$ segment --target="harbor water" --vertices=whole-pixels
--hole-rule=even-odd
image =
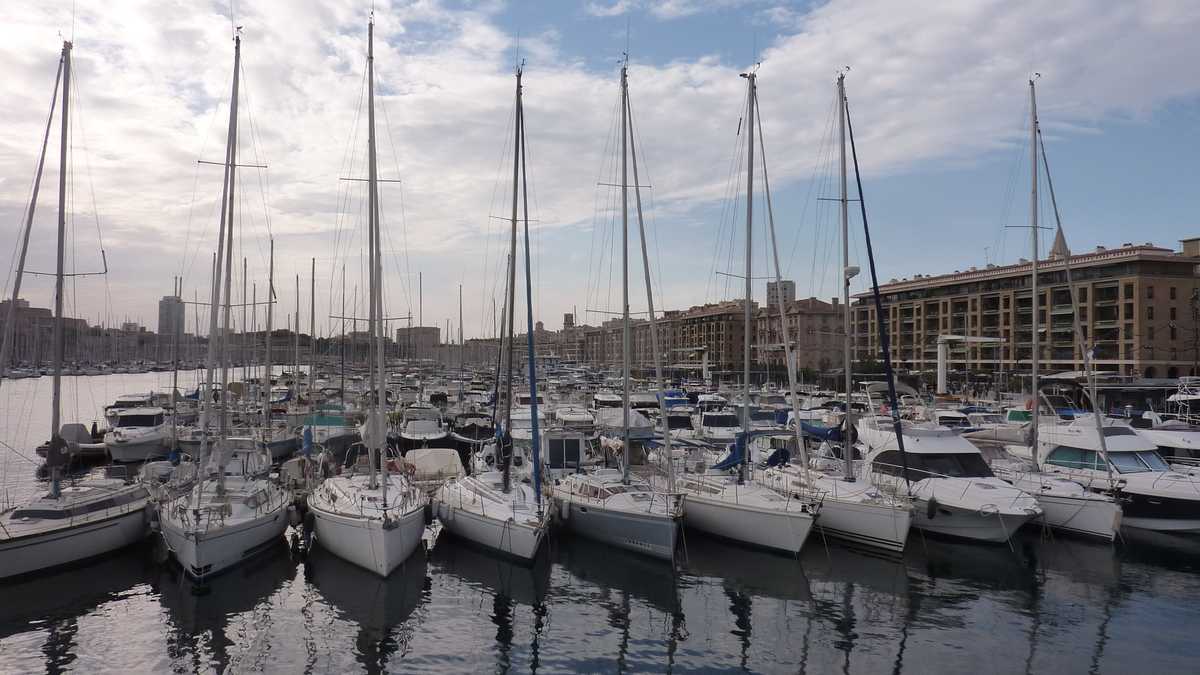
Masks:
[[[515,566],[431,529],[428,546],[383,580],[316,548],[308,552],[292,529],[277,547],[249,563],[197,586],[168,564],[152,541],[81,567],[0,585],[0,672],[590,672],[1029,673],[1190,673],[1200,661],[1200,538],[1129,535],[1113,546],[1025,531],[1009,547],[937,540],[914,532],[902,557],[888,558],[856,552],[814,534],[799,559],[741,549],[688,532],[679,568],[559,534],[534,567]],[[0,459],[10,503],[43,488],[36,475],[33,448],[48,436],[49,378],[3,382]],[[90,423],[117,394],[167,388],[169,373],[67,379],[64,389],[64,420]]]

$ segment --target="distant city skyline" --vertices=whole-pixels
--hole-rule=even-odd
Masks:
[[[1040,117],[1068,242],[1074,250],[1148,242],[1168,248],[1200,232],[1191,184],[1200,160],[1192,151],[1200,131],[1199,6],[1187,3],[1065,4],[1048,13],[1038,3],[896,4],[875,0],[786,3],[766,0],[470,3],[429,1],[375,3],[381,176],[404,183],[383,186],[388,316],[408,315],[458,335],[458,285],[463,284],[466,337],[490,336],[503,276],[508,184],[505,171],[516,58],[523,58],[531,188],[535,318],[555,330],[567,312],[580,324],[599,324],[619,308],[619,216],[611,210],[612,136],[619,62],[628,47],[631,93],[642,164],[657,307],[678,308],[739,297],[740,285],[716,273],[740,267],[744,204],[727,199],[743,187],[735,148],[744,108],[744,72],[756,62],[780,256],[799,298],[835,296],[837,236],[835,191],[831,118],[836,74],[844,67],[881,281],[1027,258],[1028,215],[1028,79],[1038,73]],[[241,170],[235,258],[248,258],[247,293],[265,297],[268,225],[276,240],[276,327],[294,315],[300,286],[301,331],[309,330],[309,259],[317,257],[317,333],[339,332],[342,268],[346,268],[346,305],[362,304],[360,200],[343,179],[363,172],[364,121],[355,126],[363,77],[369,4],[358,2],[259,2],[244,6],[185,5],[166,12],[150,1],[83,7],[63,1],[11,3],[0,36],[0,57],[8,92],[0,104],[0,233],[15,243],[25,208],[63,37],[73,39],[76,73],[70,267],[76,271],[98,271],[103,247],[110,274],[71,282],[66,313],[115,325],[129,318],[154,329],[158,302],[182,275],[184,300],[208,300],[208,257],[215,245],[220,171],[195,161],[219,159],[228,113],[232,24],[243,26],[242,159],[271,168]],[[53,265],[57,137],[52,135],[28,268],[43,272]],[[645,306],[639,244],[632,230],[630,281],[634,312]],[[27,276],[22,296],[43,307],[52,305],[47,278]],[[764,222],[756,219],[755,276],[770,276]],[[850,262],[866,268],[860,221],[854,208]],[[755,284],[756,300],[766,300],[766,280]]]

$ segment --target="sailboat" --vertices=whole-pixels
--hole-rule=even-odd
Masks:
[[[821,509],[820,501],[808,490],[797,488],[781,492],[760,481],[750,470],[750,442],[758,434],[747,429],[738,432],[724,457],[702,449],[693,449],[685,462],[685,470],[674,483],[687,498],[686,524],[691,528],[738,543],[797,555],[805,543]],[[744,327],[752,326],[752,249],[755,148],[755,116],[757,112],[756,71],[741,74],[747,81],[747,150]],[[743,374],[742,419],[748,424],[750,418],[750,394],[751,332],[748,327],[743,333]]]
[[[1032,496],[996,477],[978,448],[954,430],[933,422],[915,422],[901,419],[886,322],[879,321],[880,345],[887,374],[886,386],[870,382],[865,389],[874,410],[872,396],[886,390],[889,415],[866,415],[854,427],[865,450],[859,476],[888,494],[908,496],[916,506],[913,525],[925,531],[972,540],[1000,543],[1009,541],[1019,527],[1040,517],[1043,511]],[[863,216],[866,244],[871,266],[873,299],[877,316],[883,316],[884,308],[881,298],[855,152],[855,172],[859,185],[859,201]],[[853,130],[843,92],[841,102],[845,123],[854,153]]]
[[[68,457],[68,444],[61,432],[61,385],[64,355],[64,269],[67,213],[66,182],[70,173],[68,163],[68,125],[72,43],[64,40],[49,121],[47,125],[26,221],[11,299],[10,311],[0,350],[0,370],[7,367],[12,345],[13,311],[17,304],[26,255],[59,85],[62,89],[61,130],[53,351],[51,436],[45,462],[50,470],[49,492],[0,513],[0,579],[26,574],[98,556],[134,543],[145,537],[147,530],[145,510],[149,493],[139,485],[116,477],[81,480],[62,487],[61,470]]]
[[[1095,408],[1091,414],[1078,416],[1065,434],[1051,405],[1048,425],[1042,418],[1042,390],[1039,381],[1039,316],[1038,171],[1040,128],[1037,114],[1035,81],[1029,80],[1031,115],[1031,327],[1031,396],[1035,413],[1029,427],[1029,445],[1022,447],[1007,446],[1011,455],[1018,458],[1017,462],[993,462],[997,474],[1017,487],[1034,495],[1043,511],[1042,522],[1051,527],[1072,533],[1113,541],[1120,527],[1123,509],[1113,495],[1115,487],[1107,447],[1110,434],[1114,439],[1124,426],[1119,424],[1105,430],[1102,416]],[[1098,456],[1105,465],[1104,470],[1071,476],[1072,480],[1059,474],[1064,467],[1043,464],[1049,452],[1057,452],[1061,446],[1071,449],[1086,447],[1093,457]],[[1074,284],[1070,282],[1069,253],[1059,221],[1055,246],[1060,243],[1073,307],[1078,305]],[[1073,311],[1074,333],[1080,341],[1093,388],[1091,399],[1095,400],[1094,375],[1077,311]],[[1039,437],[1044,433],[1052,443],[1045,454],[1039,451]],[[1051,181],[1049,184],[1056,217],[1058,212]],[[1049,169],[1043,146],[1042,158],[1049,181]],[[1083,466],[1067,466],[1071,470]],[[1118,446],[1124,448],[1124,443],[1117,441]]]
[[[578,462],[555,464],[552,491],[561,517],[570,531],[614,546],[673,561],[679,527],[683,514],[683,497],[669,489],[663,489],[630,474],[630,385],[631,329],[629,309],[628,233],[629,227],[629,188],[628,171],[632,137],[627,77],[628,61],[621,69],[622,225],[623,344],[622,393],[622,460],[620,469],[594,468],[584,471]],[[636,191],[637,171],[634,161],[634,183]],[[640,192],[638,192],[638,211],[640,216]],[[652,324],[651,334],[656,335]]]
[[[801,462],[797,465],[788,463],[764,469],[762,481],[785,494],[806,490],[820,492],[821,508],[817,525],[823,533],[857,544],[894,552],[904,551],[911,521],[911,503],[903,493],[890,494],[879,489],[868,481],[858,479],[852,443],[843,443],[842,456],[845,468],[842,473],[813,471],[805,455],[800,423],[791,425]],[[845,124],[846,99],[843,74],[838,77],[837,91],[840,113],[841,198],[842,276],[843,307],[850,308],[850,281],[859,271],[849,265],[848,207]],[[792,410],[800,410],[796,370],[783,303],[779,304]],[[760,122],[759,141],[763,165],[768,218],[776,282],[782,284],[782,274],[777,251],[771,199]],[[851,423],[851,404],[850,311],[843,314],[844,375],[845,379],[847,425]]]
[[[199,430],[201,450],[197,459],[199,480],[190,490],[160,505],[159,519],[162,536],[172,554],[187,574],[200,580],[216,574],[272,547],[287,526],[291,493],[269,478],[271,455],[254,439],[233,439],[230,434],[229,364],[225,348],[230,334],[234,211],[237,161],[237,119],[240,66],[240,34],[234,34],[234,68],[217,252],[211,294],[207,364]],[[213,393],[217,368],[220,372],[220,408],[214,412]],[[216,434],[210,433],[214,415],[219,417]],[[218,317],[223,315],[222,325],[218,326]]]
[[[402,474],[392,473],[385,458],[387,446],[385,419],[386,411],[382,263],[374,106],[373,35],[373,15],[368,26],[368,204],[370,304],[368,330],[370,337],[371,360],[369,391],[373,394],[361,436],[368,452],[365,458],[350,451],[353,461],[341,475],[326,479],[307,499],[313,517],[317,543],[347,561],[385,577],[414,553],[421,544],[425,525],[424,514],[427,497]]]
[[[522,98],[522,68],[517,68],[516,89],[510,253],[507,278],[505,347],[507,356],[506,395],[503,401],[505,414],[493,448],[500,448],[499,467],[476,472],[468,477],[449,480],[438,490],[435,500],[439,520],[448,531],[467,540],[522,561],[532,561],[540,550],[547,531],[549,519],[542,502],[539,451],[538,401],[532,307],[528,230],[528,201],[524,202],[525,254],[528,329],[527,336],[533,458],[529,467],[533,484],[521,480],[513,481],[513,327],[515,295],[518,212],[518,187],[526,195],[524,156],[525,135]]]

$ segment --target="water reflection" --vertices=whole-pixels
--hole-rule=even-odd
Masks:
[[[354,642],[356,659],[367,672],[382,672],[388,670],[388,664],[394,656],[404,657],[410,650],[415,632],[414,627],[407,622],[417,608],[428,600],[429,581],[424,550],[420,549],[385,579],[347,562],[318,546],[309,552],[305,567],[305,578],[336,611],[338,617],[352,624],[355,630]]]
[[[272,630],[274,597],[286,581],[294,577],[297,565],[282,537],[277,544],[251,560],[200,584],[188,577],[175,565],[163,565],[154,581],[160,602],[167,611],[167,652],[173,667],[194,671],[231,668],[237,670],[264,657],[260,652]]]

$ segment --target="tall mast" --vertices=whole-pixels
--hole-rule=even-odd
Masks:
[[[748,80],[748,106],[747,119],[748,123],[746,205],[745,294],[743,321],[743,433],[742,456],[738,471],[738,484],[745,482],[749,455],[750,405],[750,379],[752,314],[751,310],[752,296],[752,241],[754,145],[756,84],[756,73],[752,71],[743,75]]]
[[[0,383],[5,379],[9,365],[15,333],[15,321],[29,240],[42,177],[49,136],[53,125],[53,116],[64,67],[68,59],[69,43],[64,43],[63,54],[58,68],[50,112],[44,134],[42,148],[36,171],[20,249],[14,282],[8,310],[3,339],[0,343]]]
[[[373,15],[369,24],[368,49],[368,105],[369,217],[368,221],[369,255],[370,304],[368,333],[370,337],[372,356],[369,381],[375,398],[375,405],[368,416],[370,464],[370,485],[373,489],[381,484],[378,480],[376,458],[383,464],[387,464],[382,457],[386,442],[382,426],[382,415],[385,403],[383,387],[383,357],[378,332],[379,317],[378,313],[379,271],[377,266],[378,250],[378,209],[375,118],[374,108],[373,35]],[[385,491],[387,480],[382,480],[382,487]],[[387,504],[386,491],[383,504]]]
[[[64,288],[64,258],[66,223],[66,178],[68,174],[70,73],[72,44],[64,40],[62,55],[62,70],[63,100],[61,122],[58,225],[57,230],[57,252],[55,286],[55,317],[53,343],[54,355],[52,387],[53,397],[51,415],[51,451],[60,450],[65,444],[60,436],[61,414],[61,381],[64,346],[63,298]],[[51,471],[50,497],[57,499],[60,495],[59,471],[57,464]]]
[[[241,331],[242,337],[240,347],[240,357],[243,361],[242,372],[243,381],[248,378],[248,374],[249,360],[247,356],[248,352],[248,342],[249,332],[247,320],[248,315],[247,294],[247,258],[243,256],[242,297],[243,308],[242,317],[242,326]]]
[[[371,188],[376,197],[374,211],[374,286],[372,290],[375,304],[374,316],[375,368],[377,375],[376,406],[375,424],[380,465],[383,476],[381,483],[381,496],[386,509],[388,502],[388,489],[389,485],[386,452],[385,416],[386,410],[386,384],[385,367],[383,295],[381,231],[381,221],[379,210],[377,167],[374,172],[375,181]],[[373,57],[371,67],[371,105],[373,118]],[[372,165],[376,163],[376,156],[372,152]]]
[[[852,270],[849,261],[849,249],[846,132],[846,99],[844,85],[844,72],[838,78],[839,137],[840,153],[840,199],[842,254],[842,281],[843,343],[844,382],[846,397],[846,406],[844,418],[843,443],[844,476],[852,480],[854,475],[853,450],[850,446],[851,431],[853,424],[851,405],[852,371],[851,339],[850,282],[857,270]]]
[[[506,384],[504,430],[501,438],[503,485],[503,490],[506,494],[511,488],[511,414],[513,395],[513,353],[515,302],[516,256],[516,246],[518,219],[518,202],[519,174],[521,150],[522,106],[522,70],[519,66],[516,73],[516,96],[514,120],[514,155],[511,214],[511,230],[506,307],[507,323],[505,340],[507,344],[506,357]]]
[[[675,478],[673,468],[673,453],[665,400],[665,381],[663,375],[657,322],[654,308],[653,293],[644,222],[636,150],[636,134],[630,134],[630,155],[632,160],[635,201],[645,279],[648,310],[648,325],[650,332],[650,343],[656,378],[660,416],[664,424],[664,449],[667,458],[668,492],[675,493]],[[628,95],[627,78],[623,78],[626,114],[631,128],[632,122],[631,106]]]
[[[299,338],[300,332],[300,277],[297,273],[295,276],[295,300],[296,310],[294,318],[293,355],[293,381],[297,400],[299,399],[300,385],[300,342]]]
[[[219,356],[219,310],[221,303],[221,281],[228,258],[223,254],[228,229],[232,230],[232,223],[229,219],[230,211],[228,207],[232,200],[233,168],[236,160],[237,118],[237,108],[240,66],[240,35],[235,35],[235,58],[229,120],[217,248],[214,258],[209,320],[208,345],[206,361],[206,387],[203,398],[201,462],[209,451],[209,429],[211,425],[211,415],[214,378]],[[222,410],[219,430],[222,435],[225,430],[224,404]],[[218,477],[223,484],[223,470]],[[225,392],[221,391],[223,405]]]
[[[1038,266],[1039,251],[1038,220],[1038,174],[1037,131],[1038,123],[1036,107],[1036,97],[1034,79],[1029,80],[1031,111],[1030,134],[1031,166],[1031,198],[1030,207],[1031,227],[1031,328],[1031,393],[1033,400],[1033,418],[1031,422],[1031,456],[1034,463],[1038,462],[1038,427],[1040,407],[1038,377],[1040,352],[1039,335],[1039,305]]]
[[[628,251],[628,149],[627,65],[623,64],[621,72],[621,83],[622,129],[621,133],[622,153],[622,172],[621,189],[622,211],[622,376],[623,380],[622,401],[623,455],[622,468],[622,481],[627,485],[630,481],[630,366],[631,332],[629,308]]]
[[[225,247],[224,308],[224,317],[220,340],[221,384],[220,438],[223,443],[229,434],[229,411],[230,403],[228,391],[229,373],[229,337],[231,329],[232,309],[232,257],[233,241],[237,156],[237,121],[236,117],[238,72],[235,72],[235,94],[231,102],[231,118],[233,119],[232,142],[229,148],[229,164],[228,199],[227,206],[228,210]],[[219,457],[218,494],[223,494],[225,485],[224,453]],[[235,66],[240,72],[240,39],[238,40]]]
[[[344,409],[345,387],[345,350],[347,337],[346,332],[345,291],[345,266],[343,262],[341,273],[341,323],[340,375],[339,392],[339,397]]]
[[[266,396],[264,402],[264,427],[269,429],[271,425],[272,410],[271,401],[272,375],[272,340],[274,293],[273,283],[274,257],[274,243],[272,237],[269,243],[269,265],[267,295],[267,304],[265,346],[265,353],[264,358],[265,362],[266,380],[264,385],[266,389]]]
[[[308,385],[310,398],[313,394],[315,383],[316,336],[315,323],[315,256],[311,262],[310,289],[310,352]]]

